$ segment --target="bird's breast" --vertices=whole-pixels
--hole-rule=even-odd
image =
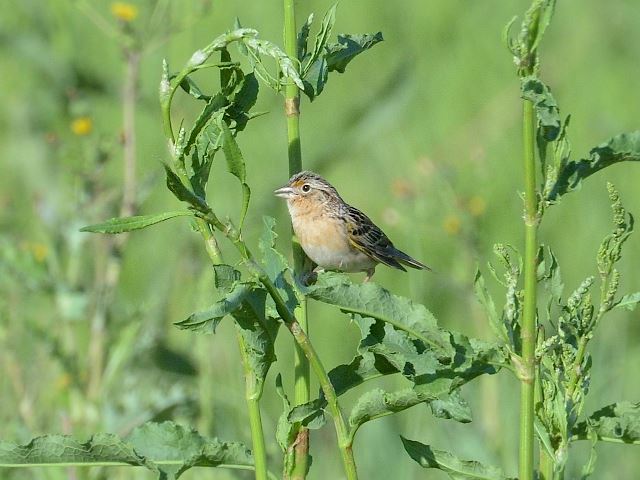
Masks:
[[[299,210],[291,213],[293,228],[301,246],[309,258],[322,268],[350,272],[365,271],[376,263],[350,244],[345,222],[340,219],[317,210],[311,209],[304,211]]]

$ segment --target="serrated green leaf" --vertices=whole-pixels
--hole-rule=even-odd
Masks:
[[[327,62],[325,58],[321,57],[312,64],[309,67],[303,79],[304,87],[305,87],[303,91],[308,97],[312,101],[322,92],[327,81],[329,71]]]
[[[328,374],[337,396],[340,396],[349,390],[358,386],[366,381],[397,373],[400,371],[390,363],[384,356],[374,354],[368,351],[364,351],[361,355],[357,355],[349,364],[340,365],[332,369]]]
[[[213,265],[214,273],[214,283],[217,290],[224,292],[229,292],[234,284],[239,281],[241,277],[241,273],[231,266],[224,264]]]
[[[228,171],[240,181],[242,190],[242,204],[239,223],[239,229],[242,228],[249,204],[250,198],[250,189],[246,181],[246,169],[244,159],[237,143],[226,122],[219,118],[218,125],[222,134],[222,147],[227,163]]]
[[[441,450],[437,450],[428,445],[423,444],[419,442],[407,439],[401,436],[402,441],[405,449],[411,458],[424,468],[437,469],[447,473],[452,478],[458,480],[474,479],[475,480],[509,480],[499,467],[487,466],[475,461],[461,460],[451,453]]]
[[[327,44],[327,52],[325,55],[329,71],[337,71],[343,74],[348,64],[348,63],[358,55],[371,48],[378,43],[384,40],[381,31],[374,34],[368,34],[356,35],[344,34],[338,35],[338,43]]]
[[[86,226],[80,229],[81,232],[87,232],[111,234],[117,234],[141,229],[164,221],[170,219],[182,216],[193,216],[193,213],[189,211],[173,211],[157,214],[146,215],[138,216],[113,218],[102,223]]]
[[[620,134],[597,146],[590,151],[588,158],[575,161],[570,161],[561,166],[555,183],[548,194],[547,201],[551,202],[556,201],[563,195],[579,188],[584,180],[595,173],[609,166],[625,161],[640,161],[640,131]]]
[[[636,403],[627,401],[622,401],[606,406],[590,415],[586,420],[581,422],[576,425],[572,433],[572,440],[584,439],[588,438],[589,431],[593,431],[597,436],[599,440],[626,443],[640,444],[640,402]]]
[[[561,121],[558,106],[548,86],[543,83],[537,76],[528,76],[521,79],[521,84],[522,98],[531,101],[534,105],[534,107],[538,121],[538,127],[544,138],[548,143],[557,139],[561,129]]]
[[[143,466],[159,475],[159,479],[177,479],[188,469],[195,466],[229,466],[250,467],[254,464],[251,454],[244,445],[234,442],[224,442],[203,437],[192,429],[169,422],[159,424],[148,423],[137,428],[127,437],[123,439],[113,434],[96,434],[83,443],[69,436],[59,435],[49,435],[36,438],[24,446],[0,441],[0,467],[24,467],[50,465],[75,465],[79,466],[104,465],[122,465]]]
[[[235,283],[228,293],[220,300],[207,309],[193,314],[186,319],[182,321],[174,323],[178,328],[187,330],[198,331],[204,331],[210,333],[214,333],[217,326],[224,317],[233,313],[238,310],[251,293],[253,285],[249,283]]]
[[[409,388],[394,392],[386,392],[381,389],[377,388],[364,393],[357,401],[353,408],[349,417],[349,423],[352,429],[356,430],[363,424],[369,421],[399,412],[416,405],[434,400],[436,399],[430,395]]]
[[[472,421],[472,413],[469,405],[461,396],[459,390],[455,390],[450,394],[434,400],[429,403],[432,413],[435,417],[454,420],[463,423],[468,423]]]
[[[625,295],[617,302],[613,305],[617,308],[623,308],[628,310],[633,311],[640,302],[640,292],[636,292],[634,293]]]
[[[173,172],[169,166],[164,165],[167,178],[166,181],[167,186],[171,192],[175,195],[177,199],[188,203],[195,209],[201,212],[206,213],[210,212],[210,209],[205,200],[190,190],[185,186],[177,175]]]
[[[271,364],[276,361],[275,342],[280,324],[277,318],[271,314],[271,310],[267,304],[268,293],[262,288],[254,288],[244,300],[240,308],[232,313],[237,326],[247,348],[248,360],[248,365],[253,374],[249,379],[254,382],[249,394],[258,400],[262,394],[265,379]]]
[[[196,141],[206,127],[215,126],[216,130],[207,134],[208,136],[203,139],[207,143],[199,142],[198,149],[201,155],[206,155],[210,146],[216,146],[219,133],[216,122],[211,120],[223,115],[224,110],[229,103],[226,97],[220,93],[217,93],[210,98],[200,114],[195,121],[193,126],[187,138],[185,149],[186,154],[190,153],[191,147],[196,144]]]
[[[307,54],[308,37],[309,37],[310,30],[314,17],[313,13],[311,13],[301,28],[297,35],[297,54],[298,60],[302,63]]]
[[[489,323],[496,336],[506,343],[509,342],[508,333],[504,324],[498,315],[495,304],[486,287],[485,281],[479,269],[477,269],[474,281],[474,292],[480,303],[483,307],[489,321]]]
[[[283,411],[278,420],[276,431],[276,438],[280,447],[283,452],[287,452],[288,448],[294,440],[296,435],[296,429],[293,422],[288,421],[288,416],[290,412],[291,406],[283,387],[281,374],[277,374],[275,382],[277,395],[283,400]]]
[[[335,22],[335,14],[337,7],[337,3],[335,3],[325,14],[322,21],[320,29],[316,37],[313,50],[302,70],[302,77],[305,77],[308,71],[310,66],[314,64],[321,56],[324,56],[324,52],[330,35]]]
[[[342,311],[380,320],[406,332],[413,337],[437,349],[442,353],[450,355],[454,353],[449,342],[449,334],[439,328],[433,314],[422,305],[414,303],[408,299],[394,295],[387,290],[373,283],[354,284],[345,275],[331,272],[320,274],[315,285],[308,287],[306,294],[313,299],[339,307]]]
[[[259,84],[253,72],[243,77],[236,92],[230,97],[231,103],[225,112],[225,118],[230,121],[233,125],[236,133],[243,130],[250,119],[254,118],[261,114],[253,114],[248,112],[256,103],[259,90]]]

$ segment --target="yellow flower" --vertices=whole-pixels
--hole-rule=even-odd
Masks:
[[[485,212],[486,208],[486,202],[483,197],[479,196],[473,196],[468,202],[468,209],[472,216],[476,217],[481,216]]]
[[[134,5],[124,2],[115,2],[111,4],[111,11],[114,16],[118,19],[124,22],[130,22],[134,20],[138,14],[138,8]]]
[[[46,258],[48,254],[48,249],[46,244],[40,243],[31,243],[30,248],[33,256],[37,262],[42,263]]]
[[[450,235],[455,235],[459,234],[462,226],[461,221],[459,217],[453,214],[446,216],[443,222],[443,228],[446,233]]]
[[[86,116],[82,116],[84,117],[79,117],[73,120],[71,124],[71,129],[74,134],[78,136],[85,136],[91,133],[92,129],[92,119]]]

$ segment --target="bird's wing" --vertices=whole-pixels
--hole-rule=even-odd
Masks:
[[[352,246],[376,261],[401,270],[406,271],[400,262],[394,258],[396,250],[392,243],[379,227],[378,227],[363,213],[354,207],[348,206],[345,217],[349,241]]]

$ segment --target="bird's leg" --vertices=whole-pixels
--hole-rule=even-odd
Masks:
[[[367,270],[366,271],[366,275],[363,281],[363,283],[369,282],[369,281],[374,274],[375,272],[375,266],[371,268]]]
[[[316,266],[313,270],[302,273],[300,279],[302,284],[306,286],[309,286],[313,284],[317,281],[318,273],[323,271],[325,270],[321,268]]]

